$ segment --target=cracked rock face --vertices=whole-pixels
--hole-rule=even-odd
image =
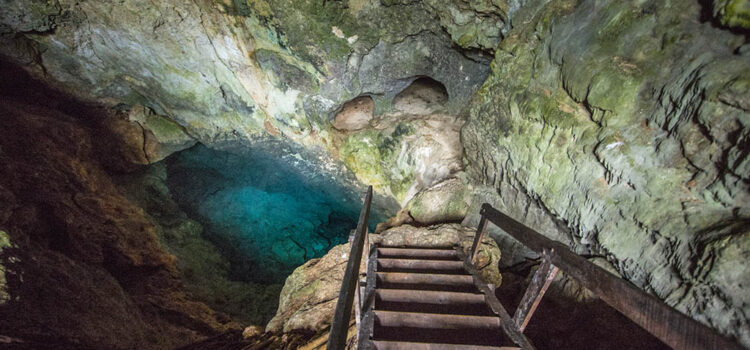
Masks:
[[[747,159],[750,115],[747,103],[747,83],[750,78],[750,56],[742,38],[699,21],[701,8],[697,2],[666,3],[652,0],[640,4],[594,1],[530,2],[516,14],[517,25],[498,46],[492,73],[472,102],[470,117],[461,134],[469,178],[478,186],[473,214],[483,200],[553,238],[569,244],[579,253],[606,257],[626,279],[696,319],[740,340],[746,346],[750,344],[750,300],[746,292],[750,271],[736,263],[748,259],[750,208],[750,163]],[[476,213],[466,223],[477,224]]]

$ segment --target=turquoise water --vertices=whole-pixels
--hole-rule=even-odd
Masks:
[[[332,246],[346,242],[350,231],[356,227],[364,188],[356,183],[352,176],[320,155],[299,150],[284,144],[267,144],[262,147],[235,147],[218,150],[199,145],[167,159],[168,173],[168,186],[182,208],[205,225],[207,238],[215,244],[230,263],[230,279],[267,283],[281,282],[296,267],[310,259],[323,256]],[[371,214],[370,226],[371,230],[393,211],[376,204]]]

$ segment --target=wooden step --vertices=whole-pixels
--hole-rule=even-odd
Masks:
[[[377,289],[375,302],[378,310],[409,312],[422,312],[446,314],[454,314],[488,316],[494,315],[491,309],[486,305],[484,295],[480,294],[460,292],[417,290],[391,289]]]
[[[380,341],[373,341],[372,343],[375,349],[380,350],[457,350],[518,350],[521,348],[515,347],[506,347],[469,345],[455,344],[436,344],[412,342],[386,341],[378,340]]]
[[[406,258],[432,260],[458,260],[457,254],[455,249],[435,249],[413,248],[390,248],[382,247],[378,249],[378,256],[381,258]]]
[[[444,273],[467,274],[461,261],[441,260],[406,259],[405,259],[378,258],[378,271],[391,272],[404,272],[408,271],[421,272]]]
[[[373,334],[373,340],[380,341],[388,341],[439,344],[471,345],[474,346],[495,346],[510,345],[504,335],[501,331],[481,329],[442,329],[403,327],[385,327],[374,325]]]
[[[455,292],[431,291],[427,290],[411,290],[389,289],[376,289],[376,295],[380,300],[392,302],[415,302],[413,303],[428,302],[434,304],[449,304],[472,305],[486,305],[484,295],[482,294]]]
[[[419,313],[399,312],[377,310],[373,310],[375,317],[375,325],[382,327],[395,327],[418,328],[436,329],[453,330],[476,330],[478,329],[496,332],[502,332],[500,321],[499,317],[493,316],[448,315],[444,314]]]
[[[376,283],[379,289],[383,288],[392,289],[427,290],[465,292],[475,292],[476,288],[471,275],[447,274],[412,273],[396,272],[376,272]]]

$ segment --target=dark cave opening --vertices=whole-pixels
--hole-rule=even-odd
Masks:
[[[416,79],[406,88],[396,95],[393,102],[394,108],[399,111],[414,114],[427,114],[444,105],[448,102],[449,98],[448,92],[444,84],[427,76],[423,76]]]

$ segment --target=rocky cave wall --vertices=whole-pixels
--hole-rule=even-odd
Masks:
[[[0,13],[0,54],[64,92],[101,105],[114,117],[104,124],[110,138],[135,151],[121,155],[130,163],[148,164],[200,142],[209,146],[240,139],[250,144],[283,137],[306,147],[326,150],[346,164],[362,182],[374,184],[378,192],[394,198],[414,214],[408,220],[459,219],[486,201],[584,255],[605,257],[622,276],[693,317],[749,344],[747,284],[750,276],[737,262],[748,259],[748,92],[747,0],[621,2],[594,0],[429,1],[373,0],[324,1],[302,0],[194,2],[177,4],[167,1],[94,2],[6,0]],[[398,108],[407,87],[425,77],[443,85],[448,98],[431,105],[410,97],[426,108]],[[441,203],[440,190],[421,191],[451,177],[440,186],[451,190],[449,212],[430,213],[429,203]],[[530,255],[495,231],[503,246],[505,263],[511,264]],[[367,110],[344,122],[335,118],[353,105]],[[476,225],[476,215],[469,215],[464,224]]]
[[[6,132],[0,140],[0,326],[4,344],[13,348],[44,349],[165,349],[187,344],[238,326],[225,315],[216,312],[187,292],[176,269],[175,257],[167,252],[159,240],[159,227],[140,206],[125,197],[110,175],[110,169],[123,166],[126,156],[118,145],[107,142],[112,136],[104,125],[113,117],[107,109],[85,106],[33,83],[27,75],[3,65],[0,71],[4,79],[0,86],[0,128]],[[212,263],[203,260],[202,265],[209,269]]]
[[[750,300],[747,293],[750,271],[741,265],[750,257],[749,153],[750,121],[750,50],[745,38],[708,22],[701,23],[701,4],[689,1],[608,2],[604,1],[556,1],[523,7],[516,15],[513,27],[497,49],[491,74],[472,103],[470,116],[461,133],[470,183],[479,184],[471,213],[484,201],[575,248],[579,254],[606,257],[625,278],[688,315],[750,345]],[[475,224],[479,221],[474,214],[466,223]]]
[[[455,13],[461,26],[451,30],[450,36],[441,28],[440,21],[454,23],[449,14],[434,10],[438,4],[391,1],[260,1],[200,1],[178,4],[167,1],[128,1],[123,3],[55,1],[5,1],[0,20],[2,54],[27,67],[59,88],[85,100],[92,100],[125,110],[140,112],[145,109],[156,120],[150,123],[137,112],[128,119],[151,131],[158,143],[171,149],[184,148],[197,141],[210,145],[221,141],[242,139],[252,142],[271,137],[286,137],[302,144],[333,147],[340,135],[330,128],[330,120],[342,104],[361,95],[373,97],[376,116],[391,111],[393,98],[419,76],[428,76],[443,83],[451,97],[446,108],[454,114],[465,106],[488,73],[486,49],[500,38],[497,31],[487,35],[489,23],[501,23],[510,7],[506,4],[484,4],[485,15],[473,20],[469,6]],[[391,189],[389,183],[378,184],[378,191],[404,198],[401,184]],[[390,182],[414,181],[414,167],[400,167],[408,176]],[[453,47],[449,37],[460,35],[467,52]],[[166,152],[157,152],[147,159],[152,162],[164,157]],[[177,124],[161,123],[160,115]]]

